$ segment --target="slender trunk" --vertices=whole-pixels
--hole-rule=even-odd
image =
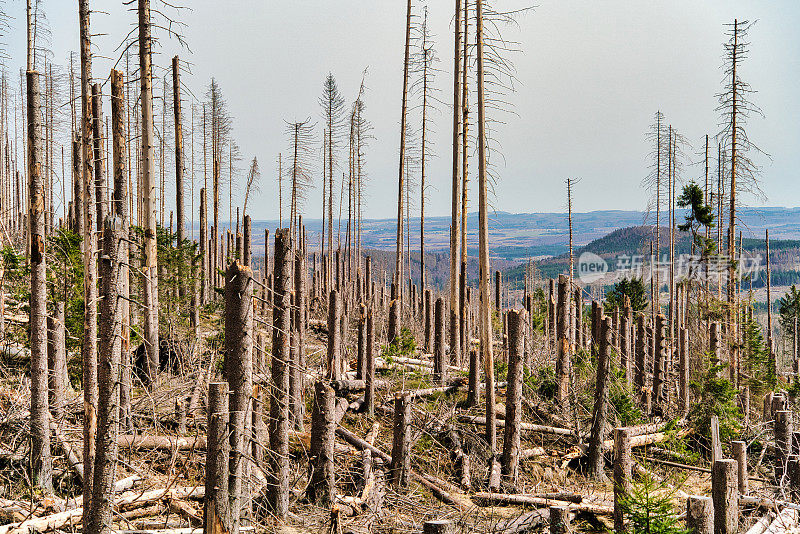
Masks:
[[[478,164],[479,208],[479,241],[480,341],[483,360],[486,385],[485,389],[486,427],[486,437],[491,458],[496,454],[497,444],[495,423],[496,417],[495,407],[494,366],[490,297],[488,209],[487,140],[485,121],[483,26],[483,0],[477,0],[476,5],[477,78],[478,108]]]
[[[100,318],[100,344],[98,372],[99,391],[95,465],[93,472],[93,491],[87,531],[105,534],[113,532],[111,503],[116,467],[117,436],[119,427],[119,407],[120,359],[122,348],[122,301],[119,297],[119,286],[122,281],[120,250],[125,247],[122,232],[123,228],[121,219],[114,217],[105,220],[103,241],[104,245],[101,261],[101,276],[102,294]]]
[[[155,165],[153,151],[153,103],[150,10],[150,0],[138,0],[138,18],[142,127],[141,138],[142,160],[142,181],[143,189],[141,193],[144,205],[144,260],[142,285],[144,290],[144,344],[147,357],[147,377],[151,388],[155,386],[159,364],[159,337],[158,326],[159,320],[158,295],[157,245],[156,238]]]
[[[404,232],[403,209],[403,203],[406,156],[405,150],[406,146],[407,92],[408,94],[409,60],[411,33],[411,20],[412,4],[411,0],[407,0],[407,8],[405,42],[403,85],[400,130],[399,170],[398,174],[397,223],[395,274],[398,285],[400,301],[402,302],[403,266],[403,238]]]
[[[181,113],[180,74],[179,58],[176,55],[172,60],[173,96],[174,125],[175,131],[175,155],[176,177],[176,219],[177,239],[179,248],[184,238],[184,167],[182,119]]]
[[[230,426],[229,493],[229,506],[234,532],[238,531],[242,498],[242,493],[248,494],[247,485],[244,479],[244,464],[247,460],[249,447],[249,430],[251,418],[250,398],[252,393],[253,312],[252,303],[252,292],[253,282],[251,269],[235,260],[227,269],[225,289],[225,351],[224,374],[232,392],[229,401]]]
[[[126,179],[126,172],[128,172],[127,147],[125,136],[125,106],[123,73],[112,69],[111,78],[111,88],[114,184],[112,208],[112,215],[120,219],[122,237],[128,240],[130,227],[128,198],[129,194]],[[120,390],[121,420],[126,431],[131,427],[131,405],[130,332],[130,307],[128,299],[130,294],[129,250],[124,241],[117,251],[120,263],[119,288],[122,321],[120,334],[122,347],[121,352],[122,377]]]
[[[84,256],[84,332],[82,346],[84,404],[83,461],[84,465],[83,496],[84,511],[83,516],[84,524],[88,524],[88,518],[92,496],[93,472],[95,453],[96,415],[98,391],[97,380],[97,268],[95,258],[96,245],[95,222],[96,209],[95,192],[93,185],[92,118],[90,94],[91,72],[90,25],[88,0],[79,0],[80,41],[81,63],[81,103],[82,107],[81,144],[81,188],[83,192],[84,222],[83,250]]]
[[[462,104],[464,81],[462,77],[462,20],[465,21],[463,28],[466,29],[466,22],[468,18],[462,7],[462,0],[455,0],[453,98],[452,163],[450,250],[450,278],[449,283],[450,301],[450,338],[451,350],[454,350],[455,361],[460,363],[459,357],[461,346],[460,339],[463,334],[462,330],[461,319],[463,312],[463,302],[460,298],[461,290],[460,276],[462,248],[460,238],[461,187],[462,141],[460,137],[462,133],[462,121],[464,117],[464,110]],[[466,73],[466,64],[463,71]]]
[[[291,304],[290,300],[291,292],[291,238],[288,229],[278,229],[275,236],[274,261],[274,291],[272,359],[272,374],[269,432],[270,436],[270,450],[268,470],[268,506],[278,519],[284,519],[288,513],[289,495],[289,420],[288,402],[290,351],[289,340]]]
[[[50,453],[49,424],[47,341],[47,312],[46,261],[45,257],[44,182],[41,157],[42,145],[39,82],[39,74],[30,69],[26,74],[27,90],[28,181],[30,204],[28,215],[30,238],[30,268],[31,272],[30,299],[31,397],[30,408],[31,448],[31,474],[34,485],[47,492],[52,492],[52,461]]]

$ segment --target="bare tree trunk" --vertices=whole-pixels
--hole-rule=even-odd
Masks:
[[[403,85],[400,132],[399,171],[398,175],[397,222],[397,232],[395,266],[395,276],[400,291],[399,298],[402,303],[403,285],[403,237],[404,233],[403,220],[403,204],[405,169],[406,128],[408,83],[409,75],[409,62],[411,31],[411,20],[412,4],[411,0],[407,0],[407,7]]]
[[[201,188],[200,193],[200,210],[199,247],[201,259],[200,280],[200,301],[204,306],[208,301],[208,281],[209,277],[208,270],[210,256],[208,247],[207,212],[207,192],[205,188]],[[265,242],[265,246],[268,250],[268,238]],[[268,266],[265,261],[265,272],[267,272]]]
[[[592,424],[588,455],[588,466],[590,478],[597,480],[605,479],[602,445],[605,437],[605,429],[607,417],[609,388],[609,376],[612,352],[611,335],[612,328],[610,317],[604,317],[602,324],[600,350],[598,354],[596,383]]]
[[[65,307],[65,302],[55,302],[53,314],[47,317],[48,341],[49,395],[49,403],[52,414],[56,419],[60,419],[64,413],[65,398],[69,385],[66,356]]]
[[[100,346],[98,366],[98,377],[99,391],[95,465],[93,471],[93,492],[87,532],[112,533],[112,520],[111,499],[115,480],[118,425],[119,421],[119,400],[120,358],[122,347],[122,301],[119,297],[119,287],[122,275],[120,257],[120,249],[126,246],[122,238],[122,221],[115,217],[106,219],[104,224],[103,253],[101,260],[101,270],[102,294],[100,318]]]
[[[159,365],[159,327],[157,253],[155,183],[155,169],[153,135],[153,104],[150,5],[150,0],[138,0],[138,18],[142,124],[141,140],[142,154],[142,183],[143,189],[140,194],[144,204],[144,261],[143,284],[145,316],[144,333],[144,344],[147,357],[147,377],[151,388],[155,386]]]
[[[216,382],[209,384],[208,405],[207,459],[206,468],[204,510],[204,534],[228,534],[233,532],[229,508],[228,495],[228,469],[229,465],[228,456],[228,388],[226,382]]]
[[[94,184],[95,188],[98,241],[98,250],[104,250],[102,239],[104,235],[104,222],[108,214],[107,193],[108,186],[105,166],[104,145],[104,136],[102,130],[103,121],[102,104],[102,89],[100,83],[94,83],[91,89],[93,155],[94,161]]]
[[[341,334],[339,326],[341,315],[341,302],[337,290],[332,290],[329,297],[328,316],[328,320],[327,324],[328,328],[326,371],[327,379],[336,380],[340,378],[339,373],[341,356],[340,352],[341,348]]]
[[[31,398],[30,406],[31,448],[31,471],[34,484],[46,492],[52,492],[52,461],[50,453],[49,424],[47,341],[47,302],[44,210],[45,204],[41,154],[42,149],[39,80],[39,74],[30,69],[27,74],[27,92],[28,180],[30,205],[29,214],[31,288],[30,297]]]
[[[494,363],[490,301],[489,249],[487,171],[487,135],[485,125],[484,71],[483,28],[483,0],[477,0],[476,5],[477,78],[478,104],[478,146],[479,230],[479,258],[480,320],[480,339],[486,383],[485,393],[486,415],[486,436],[490,456],[494,457],[497,448],[494,376]]]
[[[252,272],[250,268],[234,260],[226,271],[225,298],[225,352],[224,373],[232,394],[229,399],[230,435],[229,498],[229,507],[234,532],[238,530],[240,516],[242,493],[247,487],[243,479],[244,466],[249,448],[249,426],[251,410],[250,400],[252,391],[252,361],[253,343]]]
[[[450,317],[449,326],[451,351],[454,351],[455,361],[460,364],[461,345],[460,340],[460,320],[462,309],[459,297],[460,291],[461,245],[460,238],[461,166],[461,143],[463,110],[462,105],[462,21],[467,18],[463,13],[461,0],[455,0],[454,45],[453,102],[452,163],[451,210],[450,241],[450,274],[449,287]]]
[[[126,177],[128,171],[127,152],[127,145],[125,137],[125,118],[124,80],[122,71],[111,70],[111,90],[114,186],[112,208],[112,215],[120,220],[122,237],[128,240],[130,232],[129,206],[128,199],[129,192]],[[130,294],[129,249],[126,242],[122,242],[117,251],[120,263],[119,287],[121,314],[121,356],[120,419],[123,427],[126,431],[132,428],[131,411],[131,393],[132,381],[131,377],[130,324],[130,307],[128,299]]]
[[[291,304],[291,261],[290,256],[292,248],[289,229],[278,229],[275,235],[274,260],[274,291],[272,361],[272,375],[269,430],[270,434],[270,450],[268,469],[268,505],[278,519],[284,519],[288,513],[289,481],[288,401],[290,353],[289,340]]]
[[[333,504],[335,492],[334,450],[336,421],[334,416],[336,396],[333,389],[328,381],[321,380],[316,382],[312,418],[312,427],[310,453],[309,451],[311,473],[307,494],[309,500],[322,508],[327,508]]]
[[[446,379],[446,370],[447,362],[445,356],[444,329],[444,301],[441,297],[436,300],[435,306],[434,333],[433,371],[433,382],[443,384]]]
[[[83,522],[87,524],[91,504],[95,450],[97,392],[97,267],[95,259],[96,244],[95,223],[96,208],[95,191],[93,184],[92,118],[90,94],[91,75],[91,60],[89,12],[88,0],[79,0],[80,43],[81,57],[81,102],[82,106],[81,151],[82,164],[81,168],[84,211],[84,231],[83,242],[84,264],[84,333],[82,345],[84,407],[83,458],[84,468],[83,491]]]
[[[305,405],[303,393],[304,389],[305,359],[306,293],[306,263],[305,250],[301,241],[295,250],[294,273],[294,306],[293,335],[295,339],[295,358],[291,367],[290,376],[290,405],[291,415],[295,430],[302,431],[304,426],[303,421],[305,410]]]
[[[630,532],[630,526],[625,517],[623,502],[630,492],[632,485],[631,481],[632,477],[631,438],[630,428],[622,428],[615,428],[613,436],[614,444],[614,458],[613,462],[614,478],[614,526],[615,532],[623,534]]]
[[[367,312],[366,326],[365,375],[365,382],[366,386],[364,399],[367,413],[370,418],[374,416],[375,386],[374,388],[375,376],[374,332],[373,316],[372,307],[370,306]]]
[[[519,423],[521,422],[522,410],[522,393],[524,350],[524,328],[526,315],[524,310],[509,310],[507,315],[508,319],[508,332],[509,344],[507,382],[506,410],[502,462],[502,471],[512,485],[516,484],[518,476],[519,465],[520,435]]]
[[[184,238],[184,154],[181,107],[180,65],[178,56],[173,56],[172,61],[173,102],[175,137],[176,192],[176,224],[178,245],[180,246]]]
[[[391,477],[392,485],[396,488],[407,488],[410,477],[410,459],[411,437],[410,431],[411,417],[411,397],[402,393],[396,393],[394,401],[394,416],[393,439],[391,462]]]
[[[568,311],[571,294],[569,287],[569,278],[564,275],[559,275],[558,284],[556,315],[556,328],[557,350],[556,370],[558,390],[557,391],[557,398],[559,403],[564,406],[569,395],[570,381],[570,345],[568,337],[569,323],[569,315]],[[594,324],[598,324],[596,320]]]

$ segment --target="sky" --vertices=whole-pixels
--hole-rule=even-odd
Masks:
[[[499,150],[491,153],[496,176],[491,202],[494,209],[512,212],[549,212],[566,210],[565,179],[576,178],[573,210],[645,209],[648,195],[640,185],[648,170],[650,147],[644,137],[657,109],[694,146],[688,150],[683,179],[699,178],[703,171],[699,161],[705,135],[720,131],[716,96],[723,83],[722,61],[725,25],[735,19],[758,20],[749,33],[750,52],[740,71],[756,92],[752,97],[765,116],[750,118],[748,135],[768,156],[758,156],[766,199],[743,198],[748,205],[800,206],[798,171],[800,167],[800,101],[796,93],[800,65],[800,4],[792,0],[633,1],[538,0],[533,9],[518,16],[516,25],[502,30],[519,51],[510,55],[516,69],[516,91],[506,96],[513,112],[490,116],[499,122],[493,137]],[[366,113],[374,128],[366,154],[367,183],[365,218],[390,218],[396,213],[397,179],[406,3],[400,0],[349,0],[243,1],[182,0],[187,9],[174,16],[184,22],[185,48],[158,29],[160,41],[154,63],[163,70],[176,52],[186,64],[183,78],[186,113],[191,99],[202,99],[212,75],[219,82],[233,119],[233,133],[245,161],[258,157],[262,173],[261,188],[248,205],[254,219],[277,219],[277,154],[290,150],[285,123],[311,118],[317,125],[315,185],[303,207],[307,217],[316,218],[321,210],[321,111],[318,101],[326,74],[333,73],[348,107],[355,97],[366,68]],[[428,161],[426,215],[448,215],[450,201],[452,114],[452,1],[416,1],[413,12],[421,17],[425,6],[439,61],[435,85],[440,91],[430,136],[433,157]],[[95,78],[104,82],[136,17],[121,1],[94,1],[92,23]],[[55,63],[67,64],[70,51],[78,49],[77,1],[41,0],[51,27],[50,45]],[[25,2],[10,0],[3,7],[13,19],[3,42],[10,56],[6,63],[14,73],[25,61]],[[520,0],[495,0],[499,11],[531,5]],[[173,206],[174,184],[167,185],[167,207]],[[415,192],[411,215],[418,214],[419,192]],[[197,160],[196,183],[202,182],[202,164]],[[470,199],[478,200],[472,180]],[[472,178],[478,165],[471,161]],[[409,117],[416,124],[416,109]]]

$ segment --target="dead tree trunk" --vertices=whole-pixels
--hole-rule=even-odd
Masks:
[[[711,497],[692,495],[687,498],[686,526],[691,534],[713,534],[714,530],[714,506]]]
[[[666,366],[667,348],[667,332],[666,317],[660,313],[656,315],[655,334],[655,351],[653,365],[653,383],[652,400],[655,408],[662,408],[664,399],[664,386]]]
[[[391,298],[388,321],[387,336],[387,342],[390,344],[399,337],[400,329],[400,298],[398,294],[398,284],[393,283],[391,287]]]
[[[367,414],[371,419],[374,415],[375,393],[375,365],[374,342],[374,334],[373,313],[371,305],[367,312],[366,325],[365,371],[365,383],[366,387],[364,396]]]
[[[444,333],[444,301],[441,297],[436,300],[435,307],[435,316],[433,364],[433,382],[443,384],[446,378],[446,370],[447,362],[445,358]]]
[[[737,480],[739,493],[745,496],[748,492],[748,484],[747,449],[747,444],[743,441],[732,441],[731,443],[733,456],[737,463],[737,468],[738,475]]]
[[[612,329],[610,317],[605,317],[601,324],[600,350],[598,354],[596,383],[593,416],[588,455],[588,472],[590,479],[601,480],[605,478],[604,471],[603,443],[605,436],[605,429],[607,416],[609,388],[609,377],[612,348],[611,335]]]
[[[290,273],[292,245],[288,227],[276,231],[274,253],[274,294],[272,348],[272,374],[269,430],[270,434],[270,448],[272,453],[268,455],[268,505],[277,518],[284,519],[288,512],[289,488],[289,440],[288,401],[290,352],[289,348],[291,280]],[[338,322],[332,329],[338,330]]]
[[[614,433],[614,529],[617,533],[626,533],[630,531],[624,513],[622,502],[631,489],[632,469],[631,446],[631,432],[629,428],[615,428]]]
[[[321,380],[316,382],[312,418],[312,427],[310,447],[310,480],[307,492],[308,500],[323,508],[327,508],[332,505],[335,495],[334,449],[336,424],[335,417],[335,402],[336,398],[334,390],[328,381]]]
[[[792,412],[788,410],[775,410],[774,415],[775,458],[775,476],[776,484],[780,486],[783,485],[783,480],[788,459],[792,452],[792,443],[793,429]]]
[[[476,17],[478,124],[478,168],[479,210],[479,279],[480,303],[480,341],[486,382],[485,395],[487,425],[486,434],[490,457],[494,458],[497,450],[495,420],[494,358],[492,342],[492,330],[490,310],[489,254],[488,203],[488,178],[487,167],[488,163],[485,106],[483,22],[483,2],[479,1],[476,5]]]
[[[341,303],[338,293],[335,289],[330,292],[328,312],[328,322],[327,357],[326,366],[327,378],[331,380],[336,380],[340,379],[341,341],[340,321],[341,317]]]
[[[432,305],[432,293],[430,289],[425,289],[424,296],[424,349],[426,353],[430,353],[432,350],[433,319],[434,311]]]
[[[228,469],[229,465],[228,452],[228,388],[226,382],[213,382],[209,384],[208,405],[208,419],[206,469],[203,525],[205,534],[227,534],[233,531],[229,508],[228,493]]]
[[[48,362],[49,404],[51,412],[56,419],[60,419],[64,412],[65,398],[69,385],[66,355],[65,306],[64,302],[55,302],[53,314],[47,317],[48,341],[47,351],[48,355]]]
[[[91,93],[90,85],[92,76],[91,66],[90,25],[88,0],[79,0],[81,72],[81,107],[82,111],[81,136],[81,186],[84,211],[83,216],[84,314],[84,333],[82,343],[82,352],[84,404],[83,460],[84,464],[83,495],[83,522],[87,525],[92,495],[93,470],[95,454],[96,417],[97,397],[97,279],[95,217],[96,212],[95,189],[92,185],[93,171]]]
[[[112,208],[112,214],[120,220],[121,230],[122,239],[129,239],[130,227],[127,176],[127,151],[125,133],[125,121],[124,80],[122,71],[111,70],[111,89],[114,185]],[[129,247],[126,241],[122,241],[117,251],[120,264],[119,289],[122,318],[121,331],[121,342],[120,419],[122,426],[126,431],[132,429],[131,408],[131,391],[132,385],[130,339],[130,307],[129,300],[130,292]]]
[[[153,109],[150,0],[138,0],[138,18],[141,101],[141,115],[142,119],[141,142],[142,152],[141,156],[142,188],[140,195],[143,201],[144,255],[143,277],[142,282],[144,297],[144,344],[147,357],[147,376],[150,387],[155,386],[159,365],[159,344],[158,333],[159,327],[157,250],[156,227],[156,184],[153,131]]]
[[[679,390],[678,399],[678,404],[679,414],[682,418],[688,415],[690,405],[689,404],[689,337],[687,327],[682,327],[679,331],[679,354],[678,377],[678,386]]]
[[[515,485],[518,478],[520,442],[520,425],[522,413],[522,390],[524,355],[524,336],[525,310],[508,310],[508,363],[505,426],[502,459],[502,472],[511,485]]]
[[[250,401],[252,390],[252,359],[253,345],[252,270],[234,260],[226,271],[225,296],[225,351],[224,374],[231,390],[229,402],[230,433],[229,497],[229,508],[234,529],[238,531],[242,493],[247,491],[243,478],[244,466],[249,448]]]
[[[738,533],[739,513],[737,482],[737,465],[735,460],[729,459],[721,459],[714,462],[712,469],[712,496],[714,508],[714,534],[734,534]]]
[[[394,401],[394,417],[393,440],[391,462],[391,482],[394,487],[399,489],[408,487],[410,475],[411,420],[411,397],[402,393],[396,393]]]
[[[412,1],[408,0],[407,5],[404,64],[403,87],[400,132],[400,149],[399,160],[397,212],[397,232],[395,266],[395,272],[400,289],[404,281],[403,270],[403,239],[404,235],[403,220],[403,197],[405,193],[404,177],[405,179],[406,140],[407,98],[408,92],[409,64],[412,18]],[[400,298],[402,302],[402,288]]]
[[[29,209],[30,259],[31,280],[30,303],[31,393],[30,411],[31,443],[31,462],[32,480],[36,486],[47,492],[52,491],[52,461],[50,453],[49,425],[47,335],[47,302],[45,240],[45,216],[44,177],[42,171],[42,151],[39,74],[33,70],[26,73],[27,85],[27,117]]]
[[[176,195],[176,229],[178,246],[180,247],[184,237],[184,153],[182,124],[181,101],[180,72],[179,58],[176,54],[172,59],[173,104],[175,137]],[[249,265],[246,261],[244,265]]]
[[[91,93],[92,119],[92,132],[94,167],[94,182],[96,201],[96,219],[98,235],[98,250],[104,250],[102,240],[104,233],[104,221],[108,214],[107,199],[107,178],[105,170],[103,123],[102,102],[102,91],[100,83],[92,84]]]
[[[570,384],[570,361],[568,331],[569,320],[568,307],[568,303],[570,292],[568,286],[568,277],[565,275],[559,275],[558,286],[558,294],[556,320],[557,324],[556,332],[557,342],[557,353],[556,370],[558,390],[557,391],[557,400],[563,407],[568,397]]]
[[[646,324],[646,318],[645,314],[640,312],[637,316],[636,330],[635,349],[634,388],[634,394],[643,398],[646,381],[646,366],[648,347],[647,347]]]
[[[290,373],[290,415],[296,431],[303,431],[303,419],[305,411],[305,405],[303,393],[304,388],[303,381],[305,366],[305,360],[306,288],[306,253],[301,241],[295,250],[294,269],[294,304],[293,315],[294,359]],[[250,218],[248,214],[245,218],[245,231],[249,234]],[[249,249],[246,244],[245,250]]]
[[[112,533],[112,517],[111,502],[115,480],[117,441],[119,426],[119,404],[120,360],[122,348],[122,310],[119,289],[122,275],[120,257],[120,250],[127,243],[122,240],[122,221],[115,217],[105,219],[103,241],[103,255],[101,259],[101,281],[102,285],[100,309],[100,336],[98,370],[99,397],[98,402],[98,422],[95,449],[96,453],[93,477],[91,509],[87,532]]]

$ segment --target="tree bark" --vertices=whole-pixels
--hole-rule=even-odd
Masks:
[[[336,424],[335,417],[335,393],[329,382],[321,380],[315,384],[315,392],[312,416],[312,428],[310,448],[310,463],[311,473],[307,494],[310,501],[323,508],[329,508],[333,502],[335,494],[334,449]]]
[[[31,470],[34,484],[46,492],[52,492],[52,461],[50,453],[49,426],[47,332],[47,301],[45,243],[45,217],[44,177],[42,171],[42,151],[39,79],[39,73],[29,70],[26,74],[27,84],[27,112],[29,211],[30,256],[31,284],[30,300],[31,394],[30,408],[31,446]]]
[[[502,471],[512,485],[516,484],[519,470],[520,433],[519,426],[522,414],[522,396],[524,353],[524,328],[526,315],[524,310],[508,310],[508,360],[505,425],[502,459]]]
[[[111,89],[114,187],[112,202],[112,215],[120,220],[122,238],[128,239],[130,235],[130,225],[128,195],[128,185],[126,181],[127,165],[127,150],[125,134],[125,109],[123,72],[116,70],[111,71]],[[130,291],[129,248],[126,241],[120,243],[117,252],[120,264],[119,287],[121,314],[121,347],[120,422],[126,431],[132,430],[131,405],[131,391],[132,385],[130,339],[130,308],[129,301]]]
[[[490,310],[489,253],[488,205],[487,144],[484,86],[483,1],[477,1],[476,6],[477,79],[478,105],[478,157],[479,221],[479,277],[480,299],[480,339],[486,383],[485,394],[486,416],[487,420],[486,435],[490,458],[495,456],[497,448],[496,432],[495,425],[496,415],[495,411],[494,362],[492,339],[492,327]]]
[[[243,473],[249,447],[249,426],[251,414],[253,329],[252,289],[253,285],[251,269],[234,260],[226,271],[225,298],[225,353],[224,372],[231,391],[229,402],[230,439],[229,490],[229,508],[234,529],[238,530],[243,492],[247,495],[247,488]]]
[[[714,508],[714,534],[734,534],[738,532],[739,509],[737,483],[737,465],[735,460],[729,459],[721,459],[714,462],[712,469],[712,496]]]
[[[594,405],[591,432],[588,455],[588,467],[589,477],[596,480],[601,480],[605,478],[604,471],[603,443],[605,435],[605,427],[607,418],[609,387],[609,376],[612,352],[611,333],[612,329],[610,317],[604,317],[601,328],[600,349],[598,355]]]
[[[441,297],[436,300],[435,307],[435,317],[433,363],[433,382],[443,384],[446,379],[446,369],[447,363],[445,357],[444,332],[444,301]]]
[[[144,261],[142,282],[144,297],[144,344],[148,362],[147,370],[148,384],[151,388],[155,386],[159,365],[159,329],[157,247],[156,224],[156,193],[153,133],[153,104],[150,5],[150,0],[138,0],[139,65],[141,88],[140,98],[141,102],[142,129],[141,133],[142,189],[140,193],[143,202],[144,220]]]
[[[95,188],[93,187],[94,167],[92,144],[91,80],[92,76],[91,63],[90,25],[88,0],[79,0],[80,45],[81,63],[81,106],[82,112],[81,135],[81,185],[84,211],[83,215],[84,303],[84,333],[82,343],[82,360],[83,370],[82,383],[84,394],[84,433],[83,458],[84,464],[83,501],[84,505],[83,522],[87,525],[92,495],[93,473],[95,453],[95,439],[97,419],[97,399],[98,395],[97,374],[97,337],[98,333],[97,320],[97,267],[95,255],[97,240],[95,230],[96,206]]]
[[[289,379],[290,351],[289,342],[291,303],[291,256],[292,247],[289,228],[276,230],[274,253],[274,305],[273,312],[271,394],[269,427],[271,452],[268,456],[268,504],[273,514],[279,519],[284,519],[288,512],[289,488],[289,441],[288,437],[289,423]]]
[[[393,438],[391,462],[391,480],[394,487],[399,489],[408,487],[411,469],[410,464],[410,457],[411,437],[410,433],[411,407],[411,399],[401,393],[396,393],[394,401],[394,417]]]
[[[614,434],[614,531],[620,533],[626,533],[630,531],[629,526],[625,518],[624,510],[622,506],[622,500],[630,492],[632,485],[631,481],[632,475],[631,442],[630,444],[631,433],[629,428],[615,428]]]
[[[338,293],[335,289],[330,291],[328,311],[328,321],[327,356],[326,367],[327,379],[336,380],[340,379],[341,359],[341,333],[339,325],[341,318],[341,301]]]
[[[48,360],[49,404],[51,412],[55,419],[60,419],[64,413],[65,398],[70,385],[67,367],[66,355],[65,308],[64,302],[55,302],[53,315],[47,317],[48,340],[47,344]]]
[[[119,251],[126,244],[122,239],[122,223],[120,219],[108,217],[104,221],[103,254],[101,264],[102,299],[100,308],[100,336],[98,370],[99,397],[98,402],[98,422],[95,448],[96,452],[93,476],[91,509],[87,526],[87,532],[112,533],[112,513],[111,506],[116,465],[117,437],[119,426],[119,402],[120,360],[122,348],[122,309],[119,294],[122,273]]]
[[[208,443],[205,485],[204,516],[204,534],[228,534],[233,531],[229,510],[228,491],[228,470],[229,466],[228,455],[229,442],[227,438],[228,424],[228,388],[226,382],[214,382],[209,384],[208,405]]]

